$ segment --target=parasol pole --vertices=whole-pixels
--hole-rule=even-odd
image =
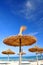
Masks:
[[[9,60],[9,53],[8,55],[8,62]]]
[[[36,53],[37,65],[38,65],[38,56],[37,51]]]
[[[42,53],[40,53],[41,59],[42,61]]]
[[[18,40],[20,40],[20,44],[19,51],[19,65],[21,65],[21,38]]]
[[[42,58],[42,53],[41,55],[41,60]]]
[[[19,65],[21,65],[21,52],[19,55]]]

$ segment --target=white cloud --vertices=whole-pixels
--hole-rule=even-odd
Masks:
[[[30,15],[31,16],[27,15],[26,18],[28,19],[32,19],[30,20],[35,21],[37,19],[38,13],[40,16],[40,13],[43,13],[43,10],[39,10],[39,11],[35,13]],[[41,17],[39,20],[42,19]]]
[[[33,32],[33,33],[28,34],[30,35],[37,35],[39,33],[37,32]]]
[[[38,7],[40,3],[38,2],[40,1],[36,0],[36,4],[34,1],[35,0],[27,0],[24,4],[23,6],[24,8],[20,10],[20,13],[23,17],[24,16],[25,19],[32,19],[32,21],[38,20],[37,19],[38,13],[40,16],[41,11],[42,11],[43,13],[42,9],[40,12],[40,10],[37,10]],[[36,10],[38,11],[36,12],[35,13]],[[43,0],[41,0],[41,1],[42,1]],[[22,13],[23,14],[21,14],[21,13]]]
[[[28,8],[29,9],[30,8],[31,10],[33,6],[31,2],[29,1],[27,1],[25,5],[27,9]]]
[[[36,3],[34,3],[34,0],[27,0],[27,1],[24,1],[24,3],[20,4],[18,6],[16,6],[17,4],[16,5],[14,4],[13,6],[11,3],[10,7],[12,14],[15,14],[15,15],[20,15],[21,17],[23,17],[28,20],[28,19],[31,19],[32,21],[35,21],[38,13],[40,13],[41,11],[38,11],[38,12],[34,13],[37,7]],[[11,1],[12,2],[12,0]],[[10,0],[9,0],[10,1]],[[16,7],[16,8],[15,8]],[[33,14],[34,13],[34,14]]]
[[[32,14],[31,13],[35,10],[35,6],[33,2],[28,0],[23,4],[23,8],[19,11],[20,15],[24,16],[25,19],[29,19],[29,18]]]

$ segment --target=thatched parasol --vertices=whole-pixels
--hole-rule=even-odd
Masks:
[[[3,40],[5,41],[3,41],[6,45],[15,46],[19,46],[20,47],[19,52],[21,57],[21,52],[20,54],[21,50],[21,46],[29,46],[35,43],[36,42],[36,38],[33,36],[26,35],[22,35],[22,32],[27,28],[24,26],[23,25],[20,29],[20,30],[19,34],[15,36],[11,36]],[[21,65],[21,61],[20,64]]]
[[[14,54],[16,53],[9,49],[5,50],[7,51],[2,51],[2,54],[4,54],[8,55],[8,62],[9,60],[9,55]]]
[[[39,50],[39,54],[41,54],[41,60],[42,58],[43,48],[39,48],[38,52]]]
[[[38,52],[39,48],[40,47],[34,46],[33,48],[27,49],[31,52]]]
[[[27,54],[25,52],[21,52],[21,55]],[[18,55],[20,54],[19,52]]]
[[[35,52],[36,54],[37,61],[37,65],[38,65],[38,59],[37,55],[39,51],[38,52],[39,48],[40,47],[34,46],[33,48],[27,49],[31,52]]]
[[[31,51],[29,52],[35,52],[36,54],[37,61],[37,65],[38,65],[38,59],[37,54],[42,52],[43,48],[40,48],[36,46],[27,50]]]

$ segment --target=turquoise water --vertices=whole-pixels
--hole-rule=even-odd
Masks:
[[[36,60],[36,56],[23,56],[22,59],[22,61],[27,61],[32,60]],[[10,60],[18,61],[19,59],[19,57],[9,57],[9,61]],[[4,60],[7,61],[8,59],[8,57],[0,57],[0,60]],[[43,57],[39,56],[38,57],[39,60],[43,59]]]

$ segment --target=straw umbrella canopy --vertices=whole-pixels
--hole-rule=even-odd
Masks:
[[[31,51],[29,52],[35,52],[36,54],[37,61],[37,65],[38,65],[38,59],[37,55],[40,51],[38,50],[42,50],[42,49],[36,46],[27,50]]]
[[[15,52],[11,51],[13,50],[8,49],[4,51],[2,51],[2,54],[4,54],[8,55],[8,62],[9,60],[9,55],[15,54]]]
[[[39,48],[38,52],[39,50],[39,54],[41,54],[41,60],[42,58],[43,48]]]
[[[41,48],[36,46],[34,47],[29,49],[30,52],[34,52],[43,53],[43,48]]]
[[[21,46],[29,46],[35,43],[36,42],[36,38],[33,36],[26,35],[22,35],[22,32],[27,29],[26,28],[25,26],[21,26],[19,34],[15,36],[11,36],[3,40],[3,41],[6,45],[15,46],[19,46],[19,52],[21,57],[21,52],[20,54],[21,50]],[[21,65],[21,61],[20,64]]]
[[[25,52],[21,52],[21,55],[27,54]],[[20,54],[19,52],[18,55]]]
[[[31,52],[38,52],[39,48],[40,47],[34,46],[33,48],[27,49]]]

